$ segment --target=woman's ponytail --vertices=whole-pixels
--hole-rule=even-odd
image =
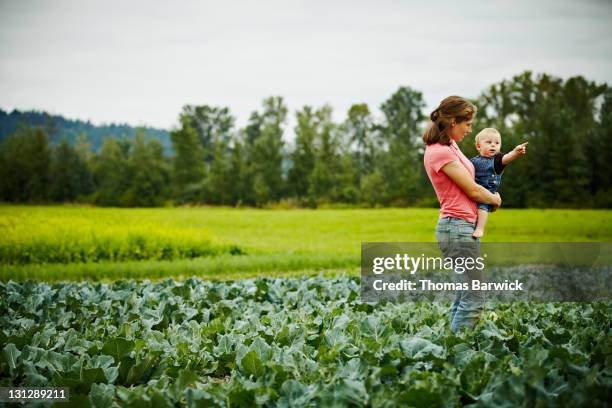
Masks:
[[[440,111],[439,108],[437,108],[430,114],[430,118],[432,122],[436,122],[438,119],[440,115]]]
[[[426,145],[437,143],[448,145],[452,144],[448,132],[452,118],[457,123],[472,119],[477,110],[473,104],[463,98],[456,96],[449,96],[440,103],[439,107],[432,111],[430,115],[431,123],[423,135],[423,140]]]

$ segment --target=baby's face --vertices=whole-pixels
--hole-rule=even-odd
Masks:
[[[480,138],[478,145],[477,143],[477,148],[481,156],[487,157],[491,157],[495,155],[500,152],[501,146],[501,137],[496,134],[488,134]]]

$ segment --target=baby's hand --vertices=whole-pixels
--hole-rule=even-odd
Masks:
[[[525,142],[516,146],[516,147],[512,150],[518,154],[523,155],[527,154],[526,153],[526,146],[527,146],[529,142]]]

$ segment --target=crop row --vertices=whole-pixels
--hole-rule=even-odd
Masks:
[[[136,218],[131,220],[115,219],[111,216],[103,219],[89,218],[85,216],[76,216],[69,218],[40,218],[36,221],[24,219],[27,214],[4,214],[0,219],[0,264],[14,264],[75,263],[113,261],[118,262],[136,260],[167,260],[184,259],[225,254],[241,254],[245,251],[237,245],[216,240],[204,229],[186,228],[158,225],[149,220]]]
[[[223,283],[191,279],[181,282],[169,280],[158,283],[123,281],[109,285],[86,283],[0,283],[0,344],[4,344],[0,361],[0,386],[69,386],[74,406],[109,407],[118,404],[159,407],[183,404],[190,406],[399,406],[458,406],[472,403],[480,406],[551,405],[605,406],[612,387],[612,335],[609,318],[612,307],[610,303],[497,305],[486,313],[476,330],[454,334],[448,329],[447,304],[432,303],[372,304],[360,302],[358,278],[315,278],[291,279],[254,279]]]

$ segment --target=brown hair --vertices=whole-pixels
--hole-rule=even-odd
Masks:
[[[449,96],[441,101],[439,106],[430,114],[431,124],[425,132],[423,136],[423,141],[428,145],[439,143],[447,145],[451,145],[451,140],[448,133],[453,118],[457,124],[473,118],[477,111],[476,106],[462,97],[456,96]]]

